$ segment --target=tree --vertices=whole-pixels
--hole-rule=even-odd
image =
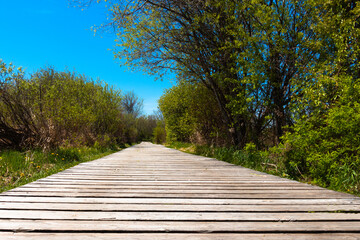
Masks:
[[[138,141],[142,141],[146,140],[147,141],[151,141],[153,136],[153,132],[155,128],[157,125],[157,120],[155,116],[153,115],[150,115],[146,116],[140,116],[140,117],[136,119],[136,127],[138,131],[138,135],[137,137]]]
[[[274,1],[270,0],[261,3],[254,13],[252,24],[252,31],[248,33],[254,40],[250,40],[249,49],[246,56],[251,63],[248,70],[252,83],[255,95],[266,109],[258,108],[252,109],[252,112],[262,113],[257,118],[260,122],[259,127],[263,127],[262,123],[267,116],[272,117],[270,123],[273,127],[277,143],[284,132],[283,128],[293,124],[292,109],[294,101],[308,81],[313,81],[308,75],[309,70],[314,67],[319,58],[320,46],[316,44],[319,37],[315,33],[313,28],[317,23],[316,11],[312,7],[306,0],[298,1],[293,0],[289,1]],[[256,129],[256,134],[260,133],[259,129]]]
[[[0,58],[0,137],[0,146],[5,147],[20,147],[25,144],[27,139],[32,137],[38,133],[38,130],[34,122],[31,111],[26,104],[26,90],[22,86],[25,81],[24,73],[21,68],[16,69],[12,64],[6,65]]]
[[[123,96],[122,103],[125,113],[128,114],[132,115],[135,118],[139,117],[142,113],[143,109],[143,99],[139,98],[134,92],[135,91],[129,91]]]
[[[195,132],[194,125],[194,118],[190,114],[189,108],[191,104],[192,99],[191,95],[191,90],[192,86],[181,85],[177,85],[165,91],[165,92],[161,97],[159,101],[159,107],[164,116],[167,136],[168,142],[177,141],[189,142],[191,135]]]
[[[236,12],[233,2],[227,0],[228,6],[216,1],[176,1],[170,0],[140,1],[112,1],[110,9],[112,13],[112,25],[116,30],[121,51],[115,55],[119,57],[127,56],[130,64],[134,66],[140,66],[154,74],[158,73],[165,69],[173,70],[191,76],[188,80],[200,82],[212,91],[221,111],[223,120],[230,130],[235,145],[239,144],[239,130],[227,106],[226,94],[237,94],[232,87],[222,83],[221,79],[235,77],[232,68],[236,63],[230,48],[224,51],[225,40],[231,39],[231,29],[225,27],[233,28],[237,26],[226,23],[233,22],[232,13]],[[239,115],[237,121],[240,125],[244,125],[244,119]],[[220,59],[221,63],[213,64]],[[244,142],[244,135],[240,140]]]
[[[315,182],[321,185],[333,187],[346,191],[359,192],[360,188],[359,184],[360,178],[358,171],[360,167],[359,151],[360,117],[360,77],[358,71],[360,67],[359,60],[359,41],[360,31],[358,24],[360,13],[360,5],[352,1],[311,1],[313,8],[317,10],[318,23],[314,29],[319,37],[317,43],[325,50],[317,65],[308,71],[308,76],[315,80],[305,85],[302,92],[302,96],[298,98],[299,104],[297,121],[289,133],[285,135],[283,140],[284,144],[279,147],[281,150],[289,169],[293,176],[302,175],[307,175]]]
[[[111,1],[112,24],[118,36],[118,50],[114,55],[119,58],[127,57],[127,64],[133,67],[140,67],[152,74],[160,74],[165,70],[175,71],[181,80],[201,84],[210,90],[220,110],[222,122],[227,126],[233,144],[242,147],[249,141],[254,141],[259,145],[257,138],[267,127],[273,126],[277,141],[283,133],[283,126],[292,124],[291,115],[292,96],[298,94],[306,75],[306,69],[310,68],[319,55],[317,46],[313,45],[314,33],[311,27],[315,23],[313,11],[306,1],[256,1],[209,0],[205,1],[145,0]]]
[[[164,122],[158,122],[155,128],[154,127],[153,136],[153,141],[157,144],[161,144],[165,142],[166,140],[166,132]]]
[[[232,141],[230,134],[226,131],[227,127],[223,123],[218,117],[221,114],[217,104],[210,91],[202,85],[198,83],[189,83],[185,81],[165,91],[159,101],[159,107],[164,115],[167,138],[168,141],[179,141],[192,142],[200,144],[225,145]]]

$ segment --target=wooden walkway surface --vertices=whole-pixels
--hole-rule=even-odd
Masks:
[[[360,239],[360,199],[348,194],[340,193],[258,172],[212,159],[188,154],[149,143],[142,143],[135,146],[97,160],[81,164],[62,172],[1,194],[0,195],[0,239],[142,239],[278,239]]]

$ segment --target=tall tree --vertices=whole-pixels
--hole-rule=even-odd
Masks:
[[[271,123],[273,127],[277,142],[283,134],[283,126],[292,125],[293,121],[291,113],[291,108],[295,96],[300,94],[307,81],[312,81],[308,76],[309,70],[314,67],[319,57],[320,47],[316,44],[318,37],[312,28],[317,24],[316,12],[306,0],[275,1],[271,0],[262,3],[253,16],[254,20],[252,36],[253,36],[251,51],[248,57],[253,64],[252,71],[254,74],[253,79],[260,80],[256,89],[261,91],[260,95],[263,103],[267,108],[267,112],[272,119]]]
[[[201,82],[206,87],[211,90],[221,110],[223,121],[228,127],[235,145],[244,145],[246,134],[245,117],[239,115],[235,117],[227,106],[228,102],[227,95],[241,94],[242,88],[237,93],[231,83],[239,84],[237,80],[237,73],[234,67],[238,64],[236,60],[240,48],[227,47],[229,42],[234,43],[233,33],[238,27],[234,16],[237,12],[237,7],[242,3],[235,1],[195,1],[155,0],[151,1],[139,0],[129,0],[127,1],[113,1],[111,7],[113,25],[117,31],[120,51],[115,55],[120,58],[126,55],[129,64],[133,66],[142,67],[151,73],[156,74],[165,69],[172,70],[178,73],[184,73],[189,81]],[[223,81],[223,79],[235,79],[232,81]]]
[[[312,26],[315,22],[313,16],[314,11],[308,5],[306,0],[297,1],[257,0],[203,0],[135,0],[117,1],[111,1],[112,25],[118,34],[118,48],[114,55],[119,58],[127,57],[127,63],[134,68],[139,67],[153,74],[160,74],[167,70],[175,72],[182,81],[201,83],[212,92],[221,112],[221,118],[226,126],[234,144],[241,147],[249,141],[258,142],[257,138],[265,128],[272,126],[277,140],[283,133],[283,127],[291,122],[291,106],[293,96],[297,94],[306,75],[306,71],[319,56],[314,41]]]
[[[143,99],[139,98],[134,92],[135,91],[129,91],[123,96],[122,103],[125,113],[132,115],[135,118],[139,117],[142,113],[143,109]]]
[[[359,41],[360,37],[359,21],[360,17],[360,4],[356,1],[346,0],[334,1],[318,0],[309,2],[317,12],[318,23],[313,29],[319,37],[317,43],[324,50],[318,64],[307,73],[314,80],[303,87],[302,96],[297,98],[300,104],[298,113],[299,117],[291,132],[287,133],[283,139],[284,143],[279,149],[287,164],[291,175],[307,175],[315,182],[319,184],[348,191],[359,192],[360,186],[360,177],[358,173],[360,166],[360,137],[360,86],[359,65],[360,47]]]

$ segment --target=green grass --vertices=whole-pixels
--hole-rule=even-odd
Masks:
[[[59,149],[49,152],[45,152],[38,150],[30,150],[21,152],[12,150],[6,150],[0,151],[0,192],[6,191],[11,189],[28,183],[64,170],[80,163],[93,160],[121,150],[121,148],[112,146],[108,148],[100,148],[88,147]]]

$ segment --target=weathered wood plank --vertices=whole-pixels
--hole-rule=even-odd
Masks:
[[[262,186],[253,185],[255,186],[241,186],[237,185],[229,186],[221,186],[217,185],[213,186],[205,185],[189,185],[185,186],[176,184],[172,185],[157,185],[153,184],[149,185],[139,185],[115,184],[111,185],[97,184],[75,184],[29,184],[17,189],[19,190],[34,189],[56,189],[60,190],[85,189],[99,189],[103,190],[120,189],[155,189],[178,190],[320,190],[309,186]]]
[[[316,188],[323,189],[316,186],[305,184],[290,182],[280,182],[282,181],[274,182],[252,182],[254,181],[246,182],[219,182],[197,181],[191,181],[193,182],[185,181],[108,181],[104,182],[98,181],[80,181],[76,182],[71,182],[72,186],[84,185],[119,186],[155,186],[163,186],[192,187],[200,186],[219,187],[268,187],[307,187]],[[33,186],[60,185],[68,185],[70,184],[68,180],[49,181],[45,178],[46,179],[41,179],[23,186]]]
[[[128,180],[120,179],[107,179],[109,180],[103,179],[85,179],[85,178],[73,180],[74,179],[63,179],[59,178],[53,179],[48,178],[41,180],[36,181],[38,182],[49,183],[59,183],[63,182],[72,183],[103,183],[110,184],[125,183],[125,182],[129,183],[133,182],[134,183],[139,183],[143,182],[163,184],[166,183],[190,185],[193,184],[235,184],[233,183],[242,184],[277,184],[277,183],[281,184],[283,183],[287,185],[288,181],[280,181],[282,180],[276,181],[271,180],[267,181],[263,180],[240,181],[216,180],[218,181],[208,180],[171,180],[147,179],[143,180],[139,179],[126,179]]]
[[[110,188],[106,189],[102,188],[91,188],[87,187],[77,188],[55,188],[51,187],[33,188],[18,188],[7,192],[9,193],[18,192],[18,193],[23,192],[31,193],[32,192],[63,192],[61,193],[69,192],[86,193],[90,192],[95,193],[108,193],[109,190],[112,193],[154,193],[159,194],[163,193],[170,194],[224,194],[228,195],[243,194],[280,194],[285,197],[289,194],[297,194],[295,195],[304,194],[321,194],[325,193],[328,194],[327,190],[309,189],[282,189],[268,189],[264,188],[260,189],[254,189],[250,188],[246,189],[189,189],[182,189],[170,188],[164,189],[154,186],[151,188]]]
[[[18,219],[41,220],[89,220],[106,221],[104,220],[117,221],[229,221],[260,222],[269,221],[276,222],[321,221],[360,221],[360,214],[354,213],[273,213],[239,213],[229,212],[225,213],[219,212],[215,213],[209,212],[203,212],[199,213],[195,212],[172,212],[170,211],[165,213],[161,212],[106,212],[80,211],[82,212],[70,211],[22,210],[0,210],[0,219]]]
[[[148,193],[144,192],[125,193],[103,192],[80,192],[76,191],[72,192],[58,192],[22,191],[18,192],[14,191],[9,191],[3,194],[9,196],[47,196],[70,197],[101,197],[124,198],[131,198],[135,197],[140,198],[203,198],[212,199],[210,198],[219,199],[284,199],[309,199],[307,198],[320,199],[327,198],[329,194],[328,193],[310,192],[306,192],[299,194],[289,192],[281,193],[263,193],[259,192],[251,193],[204,193],[164,193],[152,192]],[[339,193],[333,195],[332,198],[338,198],[340,199],[344,197],[343,194]]]
[[[174,221],[88,221],[78,220],[74,221],[66,220],[0,220],[0,231],[15,231],[19,232],[36,231],[61,231],[84,232],[160,232],[167,233],[171,232],[196,233],[212,232],[231,233],[277,233],[281,232],[286,233],[293,233],[297,232],[304,233],[334,233],[339,232],[360,233],[360,221],[352,221],[350,225],[349,222],[343,221],[333,222],[335,221],[307,222],[222,222],[218,221],[214,222]]]
[[[108,240],[119,239],[142,240],[170,240],[168,239],[177,240],[212,240],[216,239],[227,240],[235,240],[239,239],[244,240],[305,240],[313,239],[320,240],[338,239],[345,240],[356,240],[360,239],[360,234],[346,233],[323,233],[317,234],[307,233],[295,234],[297,233],[290,234],[292,233],[282,234],[284,233],[276,234],[273,233],[267,234],[260,233],[256,234],[244,234],[222,233],[215,233],[211,234],[207,233],[195,233],[190,234],[178,233],[134,233],[80,233],[44,233],[0,232],[0,239],[5,240],[46,240],[50,239],[55,240]]]
[[[129,203],[156,204],[210,204],[217,205],[240,204],[240,205],[263,204],[271,205],[276,204],[281,204],[285,205],[292,204],[304,205],[311,204],[319,205],[340,204],[347,204],[351,205],[356,204],[360,204],[360,200],[356,198],[340,199],[329,198],[327,199],[216,199],[196,198],[192,199],[180,198],[107,198],[101,197],[97,198],[91,197],[43,197],[37,196],[33,197],[29,196],[8,196],[0,195],[0,202],[24,202],[57,203],[114,203],[118,204]]]
[[[16,210],[57,210],[80,211],[114,211],[112,212],[121,211],[150,211],[165,212],[176,211],[187,212],[185,211],[194,212],[332,212],[337,211],[360,212],[360,204],[356,205],[352,204],[346,205],[302,205],[283,205],[285,204],[278,205],[272,204],[271,206],[264,204],[258,205],[254,204],[238,205],[228,205],[184,204],[130,204],[94,203],[90,204],[86,203],[45,203],[47,204],[32,202],[29,203],[25,202],[0,202],[0,209],[7,210],[15,209]]]

